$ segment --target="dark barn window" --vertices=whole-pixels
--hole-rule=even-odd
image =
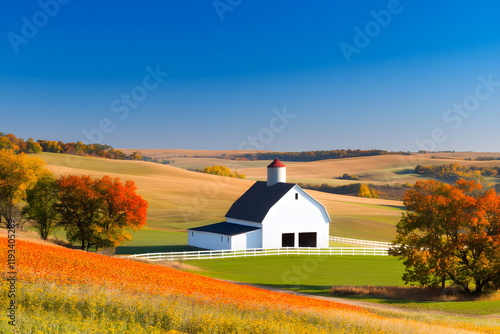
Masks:
[[[295,247],[295,237],[294,233],[283,233],[282,236],[282,247]]]
[[[299,233],[299,247],[317,247],[317,233],[315,232],[309,232],[305,233]]]

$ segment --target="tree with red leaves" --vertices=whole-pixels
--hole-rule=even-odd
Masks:
[[[127,229],[138,230],[146,224],[146,220],[148,203],[142,197],[136,193],[136,188],[133,181],[121,182],[119,178],[112,178],[106,175],[101,179],[93,179],[89,176],[80,176],[70,175],[61,177],[57,180],[58,188],[58,202],[56,208],[61,218],[59,224],[65,228],[68,240],[72,243],[80,241],[82,250],[89,250],[93,245],[98,249],[104,247],[115,247],[124,242],[131,239],[131,235],[127,233]]]

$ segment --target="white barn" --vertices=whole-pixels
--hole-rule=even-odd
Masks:
[[[267,168],[268,182],[258,181],[233,204],[227,213],[224,222],[188,229],[188,244],[200,248],[221,250],[226,249],[234,250],[256,248],[305,247],[329,247],[329,228],[330,218],[324,206],[307,193],[296,184],[286,183],[286,166],[276,158]]]

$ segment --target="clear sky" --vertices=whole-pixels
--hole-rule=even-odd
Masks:
[[[121,148],[256,149],[287,151],[349,149],[493,151],[500,152],[500,1],[420,0],[361,1],[343,0],[184,0],[180,1],[166,0],[66,0],[14,1],[0,0],[0,131],[27,138],[86,142],[93,141]]]

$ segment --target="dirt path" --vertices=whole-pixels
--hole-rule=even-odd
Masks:
[[[479,315],[455,313],[435,310],[426,310],[410,308],[404,308],[396,306],[348,299],[334,297],[322,296],[298,292],[255,284],[246,283],[231,281],[227,281],[240,285],[246,285],[271,291],[303,296],[313,298],[332,301],[339,303],[362,307],[374,311],[388,311],[400,313],[415,314],[440,315],[460,317],[481,319],[500,319],[500,314],[484,315]]]

